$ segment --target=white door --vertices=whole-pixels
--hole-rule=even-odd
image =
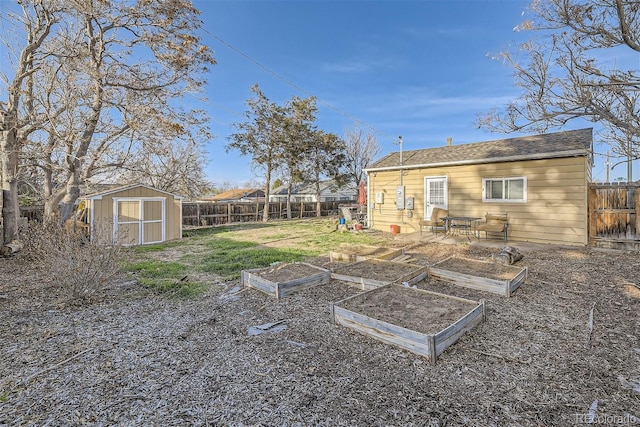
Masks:
[[[440,208],[448,210],[448,198],[447,196],[448,192],[447,177],[424,177],[425,187],[425,204],[424,209],[425,215],[425,219],[430,219],[432,211],[434,207]]]
[[[141,201],[128,199],[120,200],[114,199],[114,241],[123,245],[136,245],[140,244],[140,232],[141,234],[140,223]]]
[[[164,225],[165,217],[165,208],[164,199],[162,200],[144,200],[143,205],[141,223],[141,244],[158,243],[165,241]]]
[[[162,198],[114,198],[114,240],[119,243],[125,245],[135,245],[164,242],[165,238],[165,229],[166,211],[165,200]]]

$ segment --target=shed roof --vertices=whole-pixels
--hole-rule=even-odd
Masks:
[[[583,129],[489,141],[416,150],[402,152],[402,168],[410,168],[444,166],[526,160],[566,157],[589,156],[592,150],[592,128]],[[366,171],[387,170],[400,169],[400,152],[393,152],[372,164]]]
[[[102,199],[102,197],[120,192],[129,190],[140,187],[159,192],[164,194],[169,195],[177,199],[183,199],[183,197],[166,191],[162,190],[143,184],[130,184],[107,189],[108,190],[86,195],[81,197],[81,199],[87,199],[98,200]]]

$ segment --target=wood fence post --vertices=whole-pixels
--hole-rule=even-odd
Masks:
[[[232,220],[231,211],[231,203],[227,203],[227,224],[231,224]]]
[[[596,199],[596,187],[590,184],[588,192],[588,242],[590,242],[597,237],[597,226],[596,228],[597,217],[596,210],[597,206]]]
[[[633,198],[633,206],[634,212],[633,212],[636,216],[636,228],[634,231],[634,238],[636,238],[637,239],[640,234],[640,192],[640,188],[636,186],[635,190],[635,194]]]

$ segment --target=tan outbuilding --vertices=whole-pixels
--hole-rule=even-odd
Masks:
[[[385,231],[408,233],[421,231],[420,221],[430,220],[433,208],[445,209],[451,217],[479,218],[476,220],[458,223],[462,227],[469,227],[477,239],[478,229],[489,213],[508,217],[508,230],[490,237],[519,241],[575,245],[588,245],[588,194],[592,165],[592,128],[577,130],[458,145],[448,144],[441,147],[390,153],[367,168],[369,201],[367,214],[369,227]]]
[[[80,199],[80,210],[86,210],[83,215],[90,231],[92,241],[130,245],[152,244],[182,238],[182,197],[177,195],[140,184],[135,184],[85,196]]]

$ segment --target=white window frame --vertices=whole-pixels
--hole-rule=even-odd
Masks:
[[[519,176],[515,177],[500,177],[482,178],[482,201],[488,203],[526,203],[528,198],[527,193],[527,189],[528,185],[526,176]],[[508,199],[504,198],[505,192],[505,181],[519,181],[520,179],[523,183],[523,199]],[[503,198],[499,199],[487,198],[487,181],[502,181],[503,191]]]
[[[424,194],[424,204],[423,209],[424,215],[424,219],[430,219],[431,213],[433,208],[437,207],[445,210],[449,210],[448,203],[448,176],[426,176],[423,178]],[[430,193],[429,186],[429,181],[439,181],[439,180],[443,181],[443,188],[444,194],[443,203],[435,203],[428,197]]]

